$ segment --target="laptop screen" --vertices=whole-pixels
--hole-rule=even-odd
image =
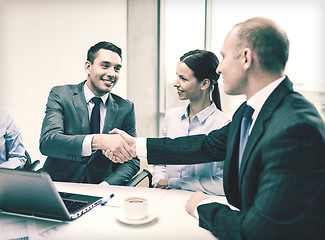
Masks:
[[[7,212],[38,216],[42,217],[66,220],[70,220],[80,216],[84,213],[100,203],[102,198],[102,197],[73,194],[68,195],[65,192],[65,197],[62,199],[55,187],[49,175],[44,172],[40,173],[6,169],[0,169],[0,209]],[[64,201],[68,203],[73,212],[69,212],[68,207],[65,206]],[[78,205],[80,209],[78,209],[70,205]]]

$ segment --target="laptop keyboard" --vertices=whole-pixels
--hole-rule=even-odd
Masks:
[[[70,213],[72,213],[80,209],[86,205],[87,205],[87,202],[83,202],[75,201],[72,200],[62,199],[67,208]]]
[[[70,193],[63,192],[59,192],[60,197],[63,198],[68,198],[72,196],[72,194]]]

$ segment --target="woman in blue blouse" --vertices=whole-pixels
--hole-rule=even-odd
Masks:
[[[161,130],[161,137],[167,137],[174,138],[184,136],[199,134],[207,134],[212,130],[221,128],[229,122],[230,118],[221,111],[220,97],[217,80],[219,76],[216,72],[219,62],[215,54],[209,51],[203,50],[194,50],[183,55],[178,63],[176,73],[178,78],[173,82],[180,100],[190,100],[189,104],[185,107],[181,107],[170,110],[166,113],[164,123]],[[201,191],[208,194],[224,195],[222,175],[223,173],[223,162],[213,162],[193,165],[155,165],[153,175],[153,185],[158,188],[169,189],[169,188],[196,191]]]
[[[0,168],[19,169],[23,167],[26,161],[25,150],[22,140],[21,133],[16,125],[12,116],[6,109],[0,108]]]

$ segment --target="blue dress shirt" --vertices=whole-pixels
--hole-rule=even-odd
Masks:
[[[155,165],[153,172],[153,185],[155,186],[160,179],[169,179],[168,185],[172,188],[194,191],[201,191],[208,194],[224,195],[222,175],[223,175],[223,162],[213,162],[209,163],[206,163],[190,165]],[[187,112],[188,106],[176,108],[171,110],[166,113],[164,122],[161,129],[161,137],[167,137],[174,138],[182,136],[186,136],[200,134],[207,134],[213,130],[218,129],[230,122],[230,118],[225,114],[216,108],[215,104],[213,102],[211,105],[204,109],[193,117],[191,122],[189,121],[188,110]]]
[[[0,108],[0,168],[7,168],[14,169],[23,167],[26,161],[25,150],[22,140],[21,134],[13,119],[12,115],[5,109]]]

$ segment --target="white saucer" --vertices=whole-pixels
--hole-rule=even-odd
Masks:
[[[143,219],[137,220],[131,220],[125,217],[123,213],[117,216],[116,219],[121,222],[127,224],[134,225],[138,225],[148,223],[156,219],[157,215],[155,213],[151,212],[149,212],[147,216]]]

